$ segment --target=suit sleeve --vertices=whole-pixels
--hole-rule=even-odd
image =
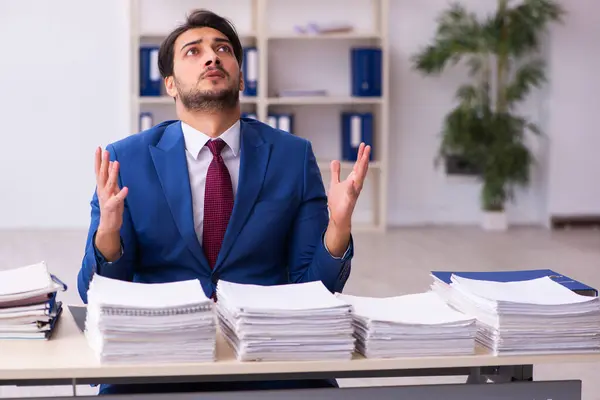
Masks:
[[[310,143],[307,141],[305,157],[302,200],[296,217],[291,235],[289,257],[290,281],[296,283],[320,280],[332,292],[342,292],[350,273],[354,248],[352,236],[348,248],[343,257],[332,257],[325,245],[324,237],[329,221],[329,215],[327,205],[327,198],[320,171]]]
[[[81,267],[78,274],[78,291],[83,302],[87,304],[87,292],[93,275],[96,274],[115,279],[130,281],[133,279],[133,274],[134,266],[137,261],[137,245],[134,231],[132,225],[128,199],[126,198],[124,204],[123,224],[121,228],[121,254],[119,258],[113,262],[108,262],[98,250],[95,246],[95,239],[100,217],[100,212],[97,193],[95,190],[91,202],[91,219],[86,241],[84,254]],[[117,160],[116,152],[112,146],[107,146],[111,161]],[[121,176],[119,176],[119,186],[123,187]]]

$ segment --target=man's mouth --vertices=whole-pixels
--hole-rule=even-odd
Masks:
[[[226,75],[222,72],[218,70],[208,71],[204,76],[204,78],[210,78],[215,77],[224,78],[225,76]]]

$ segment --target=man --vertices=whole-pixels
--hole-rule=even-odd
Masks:
[[[335,160],[331,165],[332,176],[327,197],[311,145],[307,140],[272,128],[261,122],[240,117],[239,91],[243,90],[242,47],[233,27],[227,20],[206,10],[193,12],[184,24],[173,31],[162,44],[159,53],[159,65],[167,93],[174,98],[178,120],[163,122],[152,128],[109,145],[105,151],[97,148],[95,164],[97,186],[91,202],[91,220],[82,266],[78,275],[78,290],[86,303],[89,283],[94,274],[130,281],[151,283],[198,279],[206,295],[213,298],[218,279],[244,283],[271,285],[321,280],[331,292],[342,291],[349,274],[353,248],[351,233],[351,217],[367,172],[370,148],[361,144],[358,160],[348,179],[340,181],[340,164]],[[300,381],[173,385],[150,385],[102,386],[101,393],[205,390],[319,386],[329,384],[319,381]]]

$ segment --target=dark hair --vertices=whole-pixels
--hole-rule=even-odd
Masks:
[[[178,37],[186,31],[194,28],[207,27],[217,30],[224,34],[231,42],[235,56],[241,69],[243,58],[243,51],[241,43],[234,26],[229,20],[205,9],[199,9],[192,12],[187,17],[186,22],[179,26],[168,35],[166,39],[162,42],[159,50],[158,61],[159,70],[163,78],[173,75],[174,49],[174,44]]]

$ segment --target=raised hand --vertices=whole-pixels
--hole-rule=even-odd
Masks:
[[[345,180],[340,181],[340,162],[336,160],[331,162],[331,180],[328,195],[328,205],[330,212],[330,218],[337,230],[346,231],[350,231],[352,215],[357,201],[363,187],[368,169],[371,147],[361,143],[358,152],[357,159],[351,172]]]
[[[103,151],[99,146],[95,153],[95,160],[96,188],[100,211],[100,218],[98,231],[104,233],[118,233],[122,225],[123,219],[124,201],[128,192],[128,187],[119,188],[118,183],[119,163],[110,161],[108,151]]]

